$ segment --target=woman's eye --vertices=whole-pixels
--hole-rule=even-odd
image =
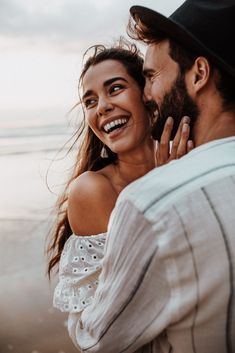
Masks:
[[[123,86],[119,84],[120,85],[115,85],[110,88],[110,93],[114,93],[119,91],[120,90],[124,88]]]
[[[87,108],[91,107],[95,105],[96,101],[95,99],[90,98],[84,101],[85,108],[86,107]]]

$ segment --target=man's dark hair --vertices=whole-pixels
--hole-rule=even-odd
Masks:
[[[144,24],[137,18],[134,21],[131,16],[127,27],[127,32],[130,37],[135,40],[143,42],[148,45],[151,44],[156,44],[164,40],[169,39],[169,46],[170,50],[169,55],[174,61],[178,63],[182,76],[189,70],[190,70],[198,56],[203,55],[198,52],[185,48],[174,40],[166,36],[163,32],[159,31],[156,33],[154,29],[148,27]],[[212,72],[217,71],[217,75],[215,83],[218,90],[222,98],[223,102],[223,108],[226,110],[230,110],[235,108],[235,79],[224,70],[219,67],[214,65],[212,61],[206,56],[209,62]]]

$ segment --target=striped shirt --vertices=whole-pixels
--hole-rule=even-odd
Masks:
[[[69,333],[74,343],[82,352],[123,353],[235,353],[235,136],[214,141],[200,146],[178,161],[174,161],[163,167],[155,169],[126,188],[120,195],[110,220],[102,270],[93,303],[80,314],[70,314],[68,323]]]

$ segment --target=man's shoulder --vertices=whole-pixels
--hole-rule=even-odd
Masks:
[[[142,212],[145,213],[152,205],[172,202],[182,197],[186,194],[198,189],[205,185],[215,182],[224,176],[235,173],[235,137],[218,140],[208,143],[197,148],[187,155],[179,160],[173,161],[163,167],[157,168],[151,171],[143,177],[131,184],[123,191],[119,197],[118,202],[122,202],[129,201]]]

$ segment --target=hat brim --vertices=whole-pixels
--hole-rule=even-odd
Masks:
[[[134,20],[136,17],[140,19],[141,22],[156,31],[156,35],[158,34],[164,34],[168,37],[174,40],[180,44],[184,47],[190,50],[194,51],[200,55],[205,55],[210,59],[216,64],[223,68],[235,77],[235,70],[214,53],[207,48],[207,47],[185,28],[180,24],[176,22],[172,19],[161,14],[151,9],[145,7],[139,6],[132,6],[130,9],[130,13]]]

